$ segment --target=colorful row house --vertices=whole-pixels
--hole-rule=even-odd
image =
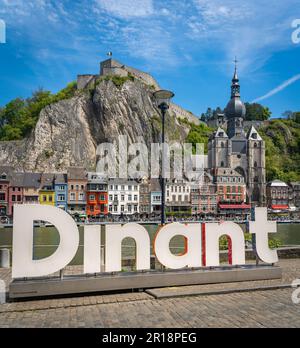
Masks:
[[[108,214],[108,189],[107,178],[100,174],[96,173],[89,172],[88,175],[87,190],[86,194],[87,198],[87,204],[86,215],[89,217],[100,217]]]
[[[6,166],[0,168],[0,216],[5,216],[8,214],[9,210],[9,191],[10,177],[12,171],[13,173],[13,168],[8,166]]]
[[[70,167],[67,172],[68,194],[68,210],[70,214],[77,214],[82,217],[86,217],[86,208],[87,202],[86,198],[87,182],[88,184],[87,174],[84,168],[80,167]]]
[[[113,215],[130,215],[139,214],[139,199],[140,201],[139,194],[140,196],[139,188],[139,184],[136,180],[116,179],[108,179],[108,205],[109,213]]]

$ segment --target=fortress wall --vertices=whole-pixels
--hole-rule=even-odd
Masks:
[[[137,69],[126,66],[125,65],[125,69],[129,72],[135,77],[140,79],[146,83],[148,85],[152,85],[157,89],[159,89],[160,88],[158,84],[154,78],[149,74],[141,71]]]
[[[89,84],[93,82],[94,82],[97,77],[97,75],[94,75],[89,74],[85,75],[78,75],[77,78],[77,88],[79,89],[83,89]]]
[[[200,124],[200,120],[195,116],[186,110],[185,110],[179,106],[173,103],[171,103],[170,106],[170,111],[174,112],[178,118],[184,119],[186,118],[189,122],[195,123],[194,124],[198,125]]]

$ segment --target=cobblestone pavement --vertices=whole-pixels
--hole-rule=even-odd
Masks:
[[[114,327],[152,327],[156,328],[161,327],[193,328],[206,327],[300,327],[300,305],[293,304],[291,300],[291,289],[258,292],[238,293],[197,297],[189,297],[177,299],[157,300],[150,298],[126,302],[104,303],[93,304],[93,297],[88,297],[84,304],[65,307],[55,307],[51,309],[12,311],[0,313],[0,327],[103,327],[107,328]]]
[[[300,305],[293,304],[291,299],[293,288],[240,293],[234,293],[218,295],[186,297],[156,300],[151,296],[143,292],[79,297],[75,298],[52,299],[10,303],[0,305],[0,327],[133,327],[253,327],[300,327]],[[279,262],[283,269],[285,283],[290,282],[296,278],[300,278],[300,259],[295,260],[283,260]],[[9,280],[11,271],[1,269],[0,278]],[[244,282],[245,288],[252,282]]]

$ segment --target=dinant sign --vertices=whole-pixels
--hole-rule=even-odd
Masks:
[[[43,277],[54,273],[64,268],[72,261],[79,247],[79,232],[76,224],[70,215],[58,208],[50,206],[34,205],[16,205],[14,213],[13,238],[13,253],[12,278]],[[219,255],[219,238],[225,234],[230,238],[230,263],[234,265],[245,265],[245,241],[243,229],[237,224],[232,222],[214,223],[189,223],[185,224],[174,222],[161,227],[156,234],[153,244],[156,258],[165,267],[171,269],[196,268],[204,266],[220,266]],[[136,244],[136,270],[150,270],[150,240],[148,232],[142,225],[135,223],[128,223],[124,225],[105,225],[105,272],[120,272],[122,268],[121,263],[121,248],[123,239],[128,237],[134,239]],[[267,208],[255,208],[255,221],[249,221],[249,232],[255,235],[256,241],[256,252],[260,259],[267,263],[274,263],[278,261],[277,251],[269,249],[268,242],[268,234],[277,232],[276,222],[267,221]],[[59,233],[60,241],[57,250],[49,257],[38,260],[33,260],[33,225],[36,220],[46,221],[54,225]],[[101,226],[87,225],[84,228],[84,274],[101,273]],[[175,255],[171,252],[169,247],[171,239],[177,235],[185,237],[186,251],[181,255]]]

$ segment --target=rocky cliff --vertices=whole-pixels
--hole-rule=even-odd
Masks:
[[[142,82],[137,80],[127,80],[120,85],[116,85],[113,80],[105,79],[98,82],[94,87],[76,92],[75,96],[69,99],[60,101],[46,107],[41,111],[38,122],[28,138],[20,141],[0,142],[0,165],[13,165],[17,170],[36,171],[64,171],[71,165],[83,166],[90,170],[96,170],[96,148],[99,143],[116,141],[119,135],[127,135],[129,144],[137,141],[143,142],[149,146],[152,142],[159,142],[161,125],[159,114],[153,105],[152,95],[153,90]],[[176,110],[171,109],[166,120],[166,136],[169,141],[174,140],[183,142],[189,131],[189,127],[187,123],[180,122],[181,115],[176,114]]]

